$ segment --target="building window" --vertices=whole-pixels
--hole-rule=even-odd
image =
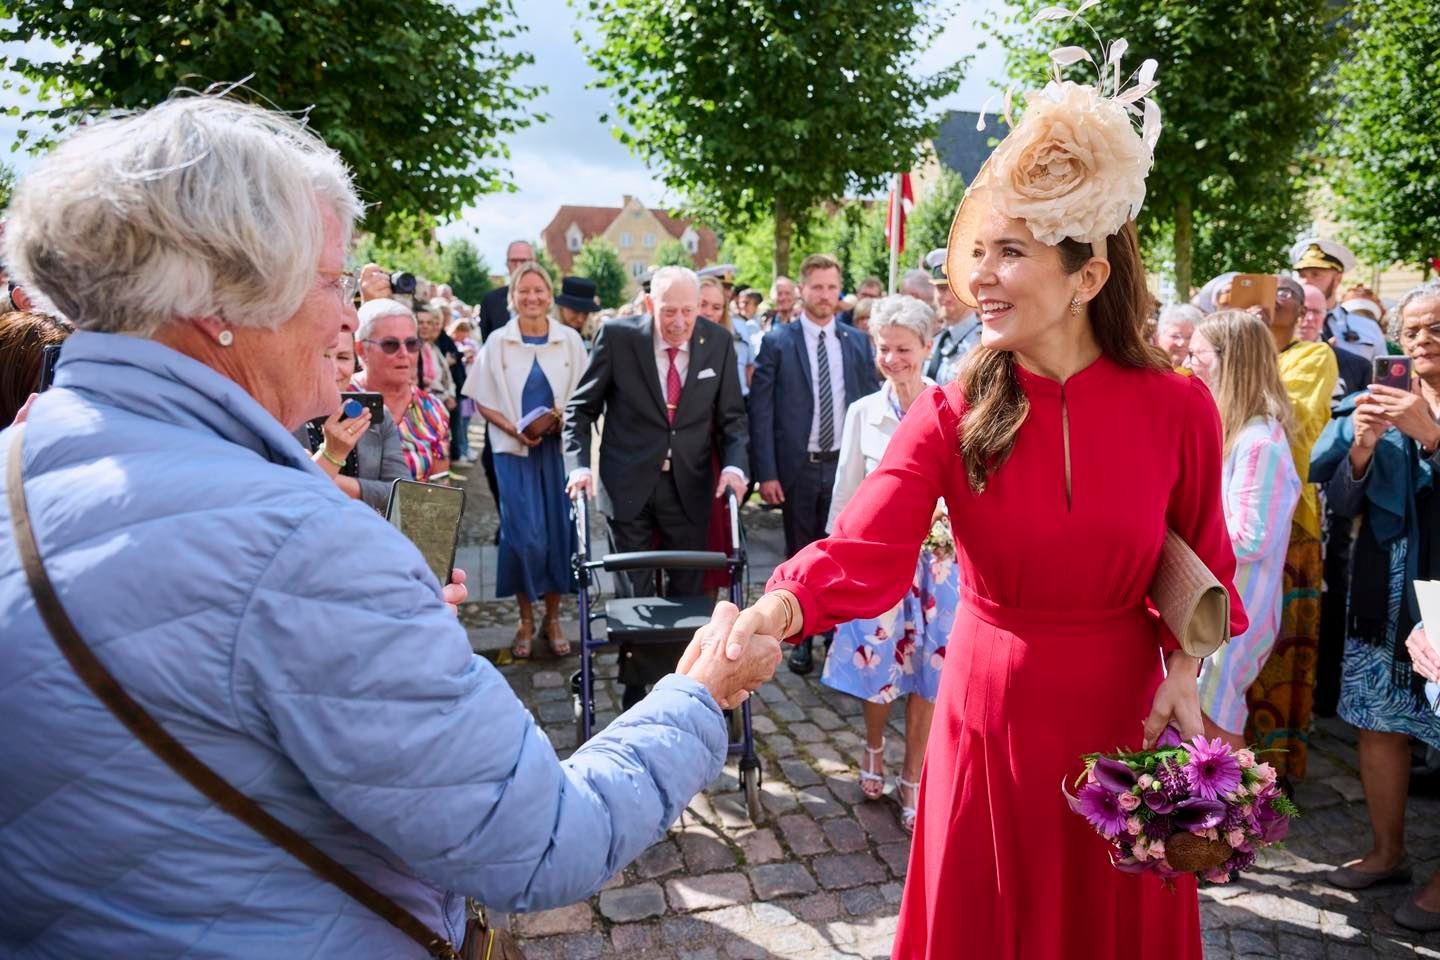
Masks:
[[[682,243],[684,247],[692,256],[696,254],[698,250],[698,235],[692,227],[687,227],[681,238]]]
[[[647,268],[645,263],[636,261],[630,265],[630,271],[633,277],[637,279],[641,278],[646,272]]]
[[[655,245],[655,237],[653,233],[648,232],[643,235],[642,242],[644,247],[649,248],[653,248]]]
[[[568,238],[567,247],[572,252],[578,252],[581,248],[582,245],[580,236],[577,234],[573,234]]]
[[[620,244],[621,248],[630,248],[632,245],[632,235],[628,232],[623,232],[620,237]]]

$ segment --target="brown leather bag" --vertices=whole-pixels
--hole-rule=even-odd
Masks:
[[[7,491],[16,546],[36,607],[57,646],[86,685],[136,737],[169,766],[216,805],[300,861],[322,879],[334,885],[419,944],[430,956],[444,960],[523,960],[523,953],[509,936],[488,924],[482,907],[467,899],[465,936],[459,949],[427,927],[422,921],[285,825],[211,769],[166,731],[118,682],[83,640],[66,613],[45,570],[30,521],[23,487],[22,464],[23,424],[13,426],[7,468]]]

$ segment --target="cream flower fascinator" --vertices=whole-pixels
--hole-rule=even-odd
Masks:
[[[1107,45],[1097,37],[1103,58],[1097,62],[1083,46],[1064,46],[1051,51],[1052,77],[1042,90],[1027,93],[1024,112],[1017,124],[1010,113],[1015,87],[1006,92],[1003,112],[1011,129],[967,188],[952,224],[948,243],[947,272],[952,289],[961,301],[976,307],[968,288],[974,235],[983,217],[992,209],[1025,221],[1036,240],[1052,246],[1067,238],[1091,244],[1097,256],[1106,256],[1106,240],[1139,212],[1145,197],[1145,183],[1161,128],[1159,108],[1148,96],[1155,88],[1156,60],[1148,59],[1127,79],[1122,73],[1122,58],[1129,45],[1123,37]],[[1055,5],[1040,11],[1034,22],[1075,19],[1100,0],[1086,0],[1075,12]],[[1084,61],[1095,67],[1095,85],[1078,84],[1062,78],[1061,69]],[[984,130],[984,109],[976,129]]]

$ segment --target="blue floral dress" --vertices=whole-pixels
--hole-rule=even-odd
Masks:
[[[937,551],[926,547],[919,553],[911,588],[895,607],[876,618],[851,621],[837,626],[820,680],[829,687],[875,704],[887,704],[912,692],[933,703],[937,696],[948,638],[959,602],[958,573],[952,550]],[[897,419],[904,415],[891,399]]]

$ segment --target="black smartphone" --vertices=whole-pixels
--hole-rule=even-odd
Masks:
[[[377,392],[341,392],[342,407],[350,401],[355,401],[369,409],[372,423],[377,425],[383,422],[384,416],[383,396]],[[351,414],[347,413],[341,417],[342,420],[351,418]],[[360,412],[356,411],[352,416],[358,416]]]
[[[388,520],[417,547],[439,582],[444,585],[449,583],[454,565],[465,495],[462,488],[400,479],[393,483],[386,514]]]
[[[1407,392],[1411,390],[1412,360],[1409,356],[1386,355],[1373,358],[1373,373],[1372,382],[1386,385]]]
[[[63,344],[49,344],[42,348],[41,366],[36,391],[37,393],[46,391],[52,384],[55,371]]]

